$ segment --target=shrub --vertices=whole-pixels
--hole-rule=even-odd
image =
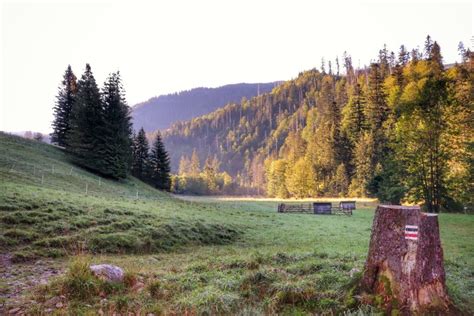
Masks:
[[[156,280],[154,280],[148,284],[147,289],[151,296],[152,297],[156,299],[158,299],[162,297],[163,293],[162,289],[162,285],[160,281]]]
[[[71,263],[67,272],[64,279],[62,287],[62,292],[67,296],[72,299],[83,300],[88,300],[97,295],[99,291],[99,281],[92,273],[90,269],[90,260],[86,257],[76,257]]]
[[[123,282],[124,284],[127,288],[131,288],[136,285],[137,281],[137,276],[135,273],[128,271],[126,271],[123,278]]]

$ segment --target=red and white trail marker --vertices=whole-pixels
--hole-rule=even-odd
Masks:
[[[405,225],[405,239],[414,240],[418,240],[418,226],[412,225]]]

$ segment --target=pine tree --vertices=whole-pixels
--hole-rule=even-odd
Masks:
[[[78,83],[76,99],[72,106],[70,129],[66,138],[66,148],[72,155],[73,161],[84,167],[98,172],[102,172],[103,162],[103,147],[104,141],[101,136],[103,131],[104,121],[103,111],[100,93],[89,64],[86,64],[86,68],[84,73]]]
[[[433,48],[433,42],[430,36],[431,35],[427,35],[424,46],[424,57],[427,59],[429,59],[431,55],[431,52]]]
[[[179,165],[178,174],[181,175],[187,175],[190,173],[191,167],[191,162],[187,155],[182,155],[180,160]]]
[[[404,45],[401,45],[398,57],[398,64],[404,67],[408,62],[409,60],[409,54]]]
[[[147,169],[149,153],[149,146],[144,129],[142,127],[134,139],[133,146],[132,174],[134,176],[145,181],[147,177]]]
[[[378,130],[382,128],[383,124],[388,117],[389,109],[386,102],[386,94],[384,90],[383,84],[384,80],[383,73],[381,72],[380,65],[376,63],[371,64],[369,73],[368,90],[366,113],[367,120],[370,127],[373,131]]]
[[[219,170],[219,164],[220,164],[216,157],[215,156],[213,157],[208,157],[205,162],[205,164],[203,170],[204,179],[205,179],[209,193],[214,194],[218,193],[217,177]]]
[[[54,109],[54,120],[52,124],[53,130],[51,134],[51,142],[59,146],[66,147],[66,137],[70,130],[70,118],[73,105],[77,91],[77,82],[76,77],[73,72],[70,65],[69,65],[66,70],[58,92],[56,103]]]
[[[367,103],[365,114],[369,128],[374,138],[374,155],[375,163],[382,161],[386,152],[387,141],[385,133],[385,127],[384,123],[388,119],[390,112],[387,102],[387,95],[384,88],[384,77],[379,65],[375,63],[370,66],[368,86]]]
[[[381,74],[382,77],[385,77],[389,75],[390,74],[389,59],[390,59],[389,54],[387,49],[386,44],[384,44],[384,48],[379,51],[379,57],[378,62],[379,70]]]
[[[441,50],[439,44],[435,41],[432,46],[428,59],[432,64],[433,70],[439,75],[444,69],[443,63],[442,61]]]
[[[343,113],[344,117],[343,122],[343,127],[349,139],[354,143],[358,140],[360,136],[367,128],[367,124],[365,114],[366,103],[366,99],[363,91],[359,83],[356,83],[353,88],[351,94],[348,104],[344,108]]]
[[[367,187],[373,176],[375,172],[374,153],[374,139],[372,133],[367,133],[362,134],[360,138],[356,144],[354,150],[354,157],[355,173],[353,177],[351,182],[350,189],[351,195],[356,196],[367,196]]]
[[[335,196],[339,195],[340,196],[342,197],[347,196],[348,192],[349,184],[349,180],[346,168],[344,163],[341,163],[337,168],[335,174],[333,178],[332,191],[331,193]]]
[[[190,168],[190,172],[192,176],[198,176],[201,170],[199,157],[198,156],[196,149],[194,149],[191,157]]]
[[[287,162],[282,159],[280,160],[275,160],[268,163],[266,175],[267,177],[267,195],[274,197],[287,198],[289,195],[288,191],[286,187],[286,176]]]
[[[115,178],[125,178],[128,173],[132,156],[131,149],[132,140],[131,139],[132,127],[130,113],[124,97],[123,88],[119,72],[110,75],[104,84],[102,91],[103,100],[104,120],[103,132],[101,136],[104,140],[103,147],[103,160],[102,173]]]
[[[161,138],[161,134],[157,133],[151,152],[149,160],[149,178],[152,184],[159,189],[169,191],[171,183],[170,172],[170,160],[168,154],[165,149],[164,145]]]

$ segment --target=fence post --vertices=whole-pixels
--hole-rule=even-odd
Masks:
[[[86,183],[86,196],[88,193],[88,183]]]
[[[72,174],[73,168],[72,166],[69,173],[70,176]]]
[[[136,192],[136,199],[138,199],[138,189]]]

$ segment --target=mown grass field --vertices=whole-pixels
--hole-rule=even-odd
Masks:
[[[72,259],[73,273],[51,279],[49,284],[23,293],[24,300],[36,302],[25,307],[32,314],[93,314],[101,311],[107,314],[132,312],[162,314],[277,314],[298,314],[315,313],[324,314],[377,313],[377,307],[359,306],[353,291],[364,264],[367,252],[375,203],[361,200],[353,216],[317,216],[305,214],[277,214],[275,200],[196,198],[179,199],[153,189],[135,179],[117,182],[101,178],[70,164],[61,149],[0,133],[0,253],[11,258],[12,268],[26,275],[39,259],[67,269]],[[439,218],[449,292],[454,302],[468,313],[474,313],[474,217],[461,214],[441,214]],[[129,282],[111,288],[94,282],[80,270],[80,262],[117,264],[127,270]],[[8,311],[20,303],[3,297],[4,310]],[[71,289],[84,290],[91,295],[78,296],[71,293]],[[60,296],[62,304],[51,306],[48,302]],[[4,280],[0,292],[8,292],[8,283]]]

